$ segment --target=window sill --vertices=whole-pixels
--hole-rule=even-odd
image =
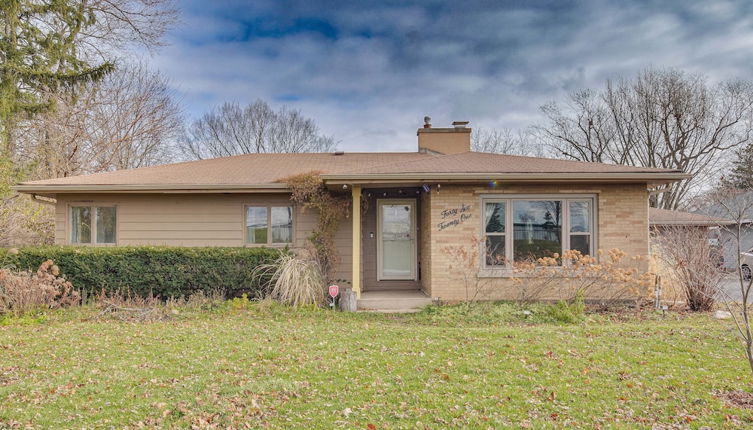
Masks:
[[[509,268],[497,269],[490,269],[487,268],[479,270],[477,276],[480,278],[534,278],[540,275],[535,272],[528,272],[524,273],[518,272],[516,273],[513,269]],[[553,269],[557,271],[563,270],[563,266],[547,266],[547,269]]]
[[[243,245],[245,246],[243,247],[259,248],[258,247],[277,248],[282,249],[286,248],[290,248],[294,245],[291,243],[287,243],[283,244],[279,243],[271,244],[251,244],[247,243]]]
[[[510,278],[517,277],[521,274],[516,274],[513,270],[509,268],[497,269],[489,269],[485,268],[480,270],[477,275],[480,278]]]

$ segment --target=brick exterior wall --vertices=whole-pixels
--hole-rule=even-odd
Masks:
[[[556,194],[566,198],[568,194],[596,194],[597,219],[596,246],[601,250],[620,249],[630,256],[649,256],[648,195],[646,184],[618,184],[613,185],[590,186],[522,185],[513,186],[505,185],[493,190],[488,187],[443,185],[440,189],[433,189],[430,195],[425,197],[421,218],[423,244],[431,243],[422,254],[422,285],[427,294],[447,302],[466,300],[466,284],[462,271],[456,269],[448,270],[449,266],[458,265],[457,260],[448,255],[446,248],[466,243],[470,250],[481,236],[481,197],[491,194],[502,197],[506,194]],[[509,277],[483,278],[484,285],[481,299],[494,300],[518,300],[520,284]],[[455,225],[440,230],[439,223],[448,220],[441,217],[442,211],[464,207],[464,217]],[[585,299],[602,299],[617,296],[607,292],[592,292]],[[553,288],[543,299],[555,300],[563,297]],[[648,265],[645,261],[633,262],[642,271],[648,270]],[[479,256],[477,265],[480,270],[481,260]]]

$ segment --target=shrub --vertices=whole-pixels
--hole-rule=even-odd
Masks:
[[[36,272],[24,271],[15,272],[7,269],[0,269],[0,315],[7,315],[20,316],[39,309],[53,309],[80,303],[80,297],[78,292],[74,291],[71,283],[60,277],[59,268],[50,260],[46,260],[41,264]]]
[[[0,253],[0,266],[28,270],[49,259],[54,260],[59,267],[60,273],[80,291],[89,295],[97,294],[104,289],[110,292],[123,291],[142,297],[154,296],[162,299],[187,296],[200,291],[208,294],[221,289],[231,298],[244,293],[253,298],[262,297],[261,287],[267,280],[263,277],[254,277],[253,272],[257,266],[274,262],[283,251],[270,248],[171,247],[76,247],[46,246],[21,248],[17,251]]]
[[[719,249],[711,244],[709,233],[708,229],[687,227],[667,227],[653,235],[652,242],[654,253],[667,271],[671,280],[677,281],[683,293],[687,305],[691,311],[710,311],[714,309],[716,296],[723,290],[721,286],[726,275],[723,267],[720,263],[718,256]]]
[[[646,298],[653,287],[655,279],[653,273],[641,270],[635,265],[645,259],[641,256],[631,257],[619,249],[612,249],[607,252],[599,249],[598,256],[583,255],[575,250],[567,250],[561,256],[555,252],[554,256],[515,262],[513,271],[517,275],[512,280],[517,284],[520,301],[533,301],[557,297],[567,300],[574,301],[579,294],[592,300],[597,299],[605,304],[624,301],[634,301]]]
[[[584,295],[582,291],[578,291],[575,298],[570,301],[560,301],[556,304],[550,305],[547,309],[549,317],[555,322],[570,324],[577,323],[583,320],[585,316],[585,310]]]
[[[283,254],[274,263],[261,266],[256,270],[257,274],[264,277],[268,277],[267,288],[270,298],[284,304],[299,306],[314,304],[318,305],[324,302],[326,280],[318,260],[315,256],[302,253],[301,255]]]

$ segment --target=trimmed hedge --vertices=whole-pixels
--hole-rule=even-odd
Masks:
[[[271,248],[172,247],[93,247],[41,246],[19,248],[17,253],[12,253],[7,250],[0,250],[0,267],[35,271],[44,260],[51,259],[58,265],[62,273],[73,285],[75,289],[90,294],[100,292],[103,288],[109,291],[126,290],[144,296],[151,294],[162,298],[186,296],[199,291],[208,292],[218,288],[224,290],[229,298],[246,293],[250,298],[260,298],[262,279],[254,279],[253,269],[259,265],[273,263],[282,251]]]

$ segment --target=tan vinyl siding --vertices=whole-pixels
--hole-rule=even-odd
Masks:
[[[64,204],[60,204],[60,200],[58,198],[58,202],[55,207],[55,244],[62,245],[67,244],[68,239],[67,234],[66,224],[67,220],[67,206]]]
[[[218,194],[198,193],[194,194],[61,194],[57,196],[56,213],[55,243],[62,245],[69,244],[69,207],[79,205],[95,206],[104,204],[117,206],[117,246],[140,245],[171,246],[219,246],[236,247],[245,246],[245,206],[291,205],[288,194]],[[342,279],[351,280],[351,233],[349,220],[344,220],[335,240],[340,251],[337,277]],[[309,235],[316,226],[318,216],[312,211],[295,208],[293,224],[293,248],[305,247]]]

